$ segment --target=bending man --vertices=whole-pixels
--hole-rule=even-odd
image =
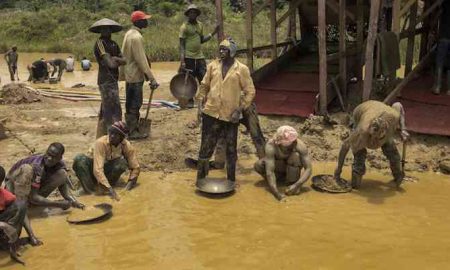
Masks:
[[[289,126],[282,126],[277,129],[276,133],[272,139],[268,141],[265,147],[265,158],[259,160],[254,164],[255,171],[265,178],[269,185],[270,190],[278,200],[282,200],[284,196],[278,189],[277,185],[277,181],[284,181],[291,185],[287,189],[285,192],[286,195],[299,195],[301,187],[310,177],[312,172],[312,166],[306,145],[298,138],[298,134],[294,128]],[[303,173],[300,172],[304,169]]]
[[[77,155],[74,160],[73,169],[80,181],[84,190],[88,193],[92,193],[97,189],[101,191],[106,189],[111,197],[116,200],[120,200],[113,188],[119,180],[121,175],[129,168],[130,172],[128,182],[126,186],[126,190],[131,190],[136,186],[137,180],[140,172],[140,168],[135,149],[126,138],[129,132],[124,122],[120,121],[113,124],[109,129],[109,135],[106,135],[96,140],[93,151],[93,158],[83,154]]]
[[[66,67],[66,63],[65,60],[61,59],[54,59],[47,62],[52,66],[53,70],[51,76],[52,78],[56,73],[57,70],[58,72],[57,81],[61,81],[61,78]]]
[[[394,136],[399,131],[403,141],[407,140],[409,135],[406,130],[403,106],[399,103],[394,103],[391,107],[379,101],[369,100],[356,107],[352,116],[353,117],[352,130],[349,137],[344,141],[339,153],[338,164],[335,173],[335,178],[339,180],[347,153],[351,148],[354,158],[352,172],[352,181],[351,179],[352,188],[357,189],[361,186],[362,177],[366,172],[365,162],[367,154],[367,148],[372,149],[382,148],[383,153],[389,161],[394,180],[397,186],[400,186],[404,177],[401,166],[401,160],[400,155],[394,143]]]

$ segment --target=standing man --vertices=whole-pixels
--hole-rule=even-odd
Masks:
[[[201,45],[211,39],[219,30],[219,26],[217,26],[213,32],[205,36],[203,33],[203,24],[196,19],[200,16],[201,12],[195,4],[190,4],[184,14],[187,18],[187,21],[182,24],[179,35],[180,41],[180,73],[187,69],[192,71],[192,75],[197,79],[200,84],[206,72],[206,62],[202,50]],[[193,106],[193,99],[189,101]]]
[[[48,63],[52,66],[53,70],[51,76],[52,78],[56,73],[57,70],[58,72],[57,81],[61,81],[61,78],[66,67],[66,63],[65,60],[57,58],[57,59],[50,60]]]
[[[439,39],[437,48],[436,59],[436,70],[435,83],[432,90],[433,94],[439,95],[442,89],[442,82],[444,69],[447,61],[450,48],[450,0],[445,0],[442,4],[442,9],[439,26]],[[447,90],[446,94],[450,96],[450,69],[447,69]]]
[[[226,156],[227,178],[231,181],[235,181],[235,175],[237,156],[237,141],[239,121],[243,111],[249,108],[255,96],[255,88],[252,81],[248,67],[238,61],[235,58],[237,47],[234,41],[230,39],[226,39],[220,43],[219,49],[220,59],[212,62],[208,65],[206,75],[200,86],[200,90],[196,98],[199,103],[199,109],[204,104],[202,112],[202,133],[198,164],[197,180],[204,178],[208,175],[209,167],[209,161],[217,144],[218,138],[225,138],[226,144]]]
[[[10,76],[12,82],[15,81],[17,72],[18,55],[17,50],[17,46],[12,46],[12,48],[8,51],[5,53],[4,58],[5,59],[7,63]]]
[[[140,109],[143,103],[143,88],[144,80],[150,81],[150,88],[153,90],[159,86],[153,75],[145,52],[144,41],[141,31],[148,27],[148,20],[152,17],[141,11],[134,11],[131,16],[131,20],[133,24],[130,30],[127,31],[124,38],[122,47],[123,55],[126,60],[126,65],[120,68],[121,73],[120,78],[126,81],[126,110],[125,119],[130,132],[129,139],[131,140],[144,138],[144,135],[139,132],[138,128],[138,124],[140,116]]]
[[[72,56],[68,56],[68,58],[66,60],[66,71],[69,72],[73,72],[74,70],[74,58]]]
[[[88,193],[92,193],[97,189],[106,189],[111,197],[116,200],[120,200],[113,188],[128,167],[130,171],[129,179],[125,189],[130,190],[136,186],[137,180],[140,173],[140,168],[135,149],[126,138],[129,131],[124,122],[120,121],[113,124],[109,129],[109,134],[99,138],[96,140],[93,151],[93,158],[83,154],[77,155],[74,160],[73,168],[82,185],[83,189]]]
[[[365,162],[367,154],[367,148],[372,149],[382,148],[383,153],[389,161],[395,184],[399,187],[403,181],[404,175],[401,166],[401,158],[394,142],[394,135],[399,132],[403,141],[407,140],[409,136],[405,124],[405,113],[402,106],[399,102],[395,103],[391,107],[381,102],[373,100],[369,100],[357,106],[353,112],[352,119],[352,130],[349,137],[344,141],[339,153],[338,164],[335,173],[336,180],[339,180],[347,153],[351,148],[354,158],[352,169],[352,181],[351,179],[352,188],[357,189],[360,187],[362,178],[366,171]]]
[[[120,48],[116,42],[111,39],[112,33],[120,32],[122,30],[122,26],[114,21],[106,18],[98,21],[91,26],[89,30],[94,33],[100,33],[100,37],[94,46],[94,54],[99,64],[98,77],[98,83],[102,101],[100,111],[98,123],[97,133],[96,137],[98,138],[107,134],[107,129],[114,123],[122,120],[122,113],[120,101],[118,80],[119,74],[119,66],[125,64],[126,62],[122,56]]]

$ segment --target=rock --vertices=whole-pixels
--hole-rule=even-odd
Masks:
[[[449,174],[450,174],[450,160],[444,160],[439,163],[439,169],[440,169],[442,173]]]

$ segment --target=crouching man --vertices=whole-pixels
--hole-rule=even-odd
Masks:
[[[354,157],[352,169],[352,181],[351,179],[352,188],[357,189],[361,186],[362,177],[366,172],[365,162],[367,154],[367,148],[372,149],[377,149],[381,147],[383,153],[389,161],[391,170],[397,187],[401,185],[404,177],[401,166],[401,160],[400,155],[394,143],[394,135],[399,132],[403,141],[407,140],[409,137],[405,124],[405,114],[402,105],[398,102],[393,104],[392,107],[378,101],[370,100],[358,105],[353,112],[352,119],[352,130],[349,137],[344,141],[339,154],[337,167],[335,171],[335,178],[340,179],[343,165],[349,150],[351,149]]]
[[[119,121],[113,124],[109,129],[109,135],[102,136],[95,141],[93,152],[93,157],[89,157],[88,155],[80,154],[75,157],[73,165],[73,169],[78,177],[85,192],[92,193],[97,190],[101,192],[106,190],[113,199],[118,201],[119,197],[113,188],[120,178],[120,177],[128,168],[130,171],[128,182],[126,186],[126,190],[132,190],[136,185],[140,171],[140,167],[137,158],[135,150],[126,138],[129,132],[125,122]]]
[[[289,126],[282,126],[277,129],[276,133],[272,139],[268,141],[265,147],[265,157],[256,162],[254,166],[256,172],[265,178],[269,185],[270,190],[278,200],[282,200],[285,196],[277,189],[277,181],[283,181],[291,185],[285,191],[285,195],[299,195],[301,187],[310,177],[312,172],[312,166],[306,145],[298,138],[298,134],[294,128]],[[304,169],[303,173],[300,172]]]
[[[10,170],[7,176],[7,180],[6,185],[9,191],[14,193],[18,200],[35,205],[47,207],[55,207],[65,210],[71,207],[84,208],[84,205],[79,202],[71,193],[69,189],[66,165],[62,159],[65,149],[61,143],[51,143],[45,154],[39,154],[28,157],[17,162]],[[30,237],[30,243],[33,245],[39,245],[43,243],[35,237],[27,216],[25,218],[25,227]],[[53,201],[47,198],[57,187],[64,201]]]

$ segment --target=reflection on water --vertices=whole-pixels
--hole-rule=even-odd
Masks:
[[[238,176],[239,187],[233,196],[216,200],[195,195],[194,188],[195,171],[165,174],[159,173],[145,173],[140,179],[140,186],[131,193],[121,192],[122,200],[114,203],[114,216],[106,222],[93,225],[78,226],[66,224],[66,215],[59,215],[33,220],[34,229],[45,243],[42,247],[27,249],[24,254],[28,269],[363,269],[448,269],[448,255],[450,223],[448,190],[450,186],[449,177],[432,174],[417,174],[418,183],[405,183],[403,190],[398,191],[387,185],[391,177],[380,173],[369,172],[363,182],[361,190],[346,194],[330,194],[314,192],[307,183],[301,196],[289,197],[286,203],[277,203],[267,191],[259,176],[250,171],[252,161],[240,161],[241,172]],[[334,164],[317,163],[314,174],[333,172]],[[0,269],[22,269],[22,267],[9,264],[5,254],[0,254]],[[85,196],[81,200],[89,205],[110,200],[105,197]],[[222,172],[213,172],[212,176],[220,176]],[[350,177],[348,169],[343,176]]]
[[[80,83],[90,86],[97,86],[97,73],[98,65],[93,62],[93,68],[89,71],[81,71],[80,61],[75,61],[75,72],[64,72],[60,85],[65,88],[69,88],[74,85]],[[29,74],[26,66],[42,58],[49,60],[56,58],[66,59],[71,54],[67,53],[21,53],[19,50],[19,59],[18,68],[20,81],[25,82],[28,78]],[[152,64],[152,69],[156,78],[157,78],[160,83],[167,83],[176,73],[179,63],[177,62],[157,62]],[[1,56],[0,63],[0,75],[3,86],[11,81],[6,63]],[[42,84],[38,85],[42,87]]]

